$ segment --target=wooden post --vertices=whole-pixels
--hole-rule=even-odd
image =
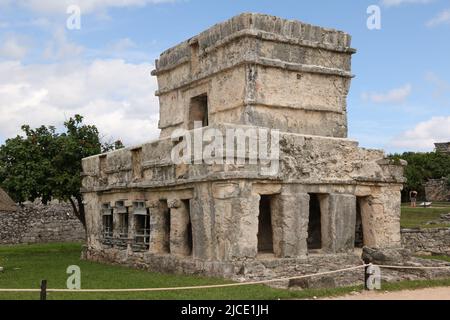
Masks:
[[[41,281],[40,290],[41,288],[40,295],[40,300],[46,300],[47,296],[47,280],[43,280]]]

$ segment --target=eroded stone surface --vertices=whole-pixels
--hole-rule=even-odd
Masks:
[[[37,201],[34,203],[27,203],[22,206],[17,206],[15,211],[0,211],[0,244],[40,243],[57,242],[80,242],[85,240],[86,234],[83,226],[79,220],[73,213],[71,205],[67,203],[52,203],[45,205]]]
[[[356,216],[360,210],[365,245],[383,248],[400,247],[400,193],[403,181],[403,162],[399,165],[386,159],[383,151],[359,148],[357,142],[347,139],[347,110],[346,99],[351,81],[350,59],[355,50],[350,47],[350,36],[342,32],[269,16],[254,14],[243,14],[215,26],[161,54],[153,74],[158,76],[161,138],[156,141],[83,160],[83,191],[87,214],[88,242],[85,256],[89,259],[125,264],[151,270],[216,275],[232,278],[260,279],[317,272],[358,264],[361,260],[355,253]],[[236,155],[232,163],[210,165],[205,162],[178,164],[172,163],[171,152],[177,144],[194,142],[196,134],[202,136],[208,128],[214,128],[224,135],[231,130],[245,132],[264,128],[280,130],[279,170],[269,177],[265,170],[269,164],[263,162],[238,164]],[[108,204],[115,213],[118,200],[124,200],[130,217],[128,239],[105,239],[102,205]],[[135,201],[144,201],[150,220],[149,246],[136,248],[132,206]],[[191,129],[193,120],[198,120],[209,127],[190,131],[191,136],[182,140],[169,137],[177,129]],[[343,276],[336,278],[336,284],[351,283]],[[225,151],[236,147],[223,140]]]

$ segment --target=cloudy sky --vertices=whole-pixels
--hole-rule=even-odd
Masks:
[[[450,0],[350,0],[346,1],[324,0],[307,1],[289,0],[29,0],[0,0],[0,142],[19,133],[21,125],[26,123],[36,127],[42,124],[60,126],[64,120],[76,113],[84,115],[87,122],[98,126],[106,140],[121,139],[128,145],[152,140],[158,136],[158,102],[154,95],[156,80],[150,76],[154,61],[160,52],[196,34],[210,26],[242,12],[255,12],[271,14],[346,31],[353,35],[353,46],[359,50],[353,57],[353,73],[357,76],[353,81],[348,102],[350,138],[359,140],[362,147],[383,148],[390,152],[410,150],[429,151],[433,150],[433,142],[450,140]],[[381,8],[381,30],[368,30],[367,25],[367,7],[376,4]],[[68,8],[75,4],[81,8],[81,29],[67,28]]]

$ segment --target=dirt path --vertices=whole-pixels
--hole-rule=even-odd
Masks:
[[[330,300],[450,300],[450,287],[443,287],[441,288],[431,288],[415,290],[411,291],[409,290],[394,292],[368,292],[356,293],[340,297],[330,298]]]

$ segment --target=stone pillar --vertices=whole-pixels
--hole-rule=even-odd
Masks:
[[[87,240],[87,244],[89,248],[101,248],[101,241],[103,238],[103,218],[101,212],[101,202],[97,194],[92,192],[83,194],[83,202],[85,206],[86,228]]]
[[[113,238],[115,239],[119,238],[120,234],[120,215],[117,210],[116,207],[116,203],[114,200],[113,205]]]
[[[389,187],[383,187],[369,198],[368,202],[364,204],[362,208],[363,232],[366,233],[367,228],[364,229],[365,225],[369,225],[370,230],[369,237],[366,245],[371,247],[384,248],[395,247],[393,248],[401,247],[400,221],[401,203],[401,186],[391,186]]]
[[[309,194],[283,194],[275,196],[272,202],[272,220],[274,247],[275,256],[281,258],[294,258],[304,256],[307,254],[308,221],[309,211]]]
[[[195,258],[206,260],[210,260],[213,258],[212,251],[212,244],[213,240],[212,231],[212,224],[211,218],[213,214],[212,209],[210,202],[211,200],[206,197],[199,198],[191,199],[191,218],[193,242],[194,243],[192,255]]]
[[[189,236],[190,211],[188,205],[184,202],[177,199],[168,200],[168,206],[170,209],[170,253],[176,255],[188,256],[191,254],[192,246],[190,242],[192,241]]]
[[[156,254],[160,254],[169,253],[169,236],[168,232],[169,228],[169,216],[168,207],[164,205],[162,201],[147,201],[147,207],[149,208],[150,216],[150,247],[149,252]]]
[[[321,206],[322,238],[322,249],[326,252],[341,252],[351,250],[354,248],[355,236],[356,214],[356,198],[354,195],[342,194],[331,194],[320,198]]]
[[[132,253],[132,246],[134,242],[135,231],[134,220],[135,222],[133,211],[133,201],[128,200],[126,201],[125,202],[125,207],[127,208],[128,222],[127,250]]]
[[[257,236],[258,232],[258,219],[260,196],[258,195],[251,195],[245,198],[241,197],[233,199],[232,208],[232,212],[237,220],[236,222],[237,228],[235,229],[236,235],[236,241],[232,246],[232,254],[233,258],[256,258],[258,251],[258,240]]]

